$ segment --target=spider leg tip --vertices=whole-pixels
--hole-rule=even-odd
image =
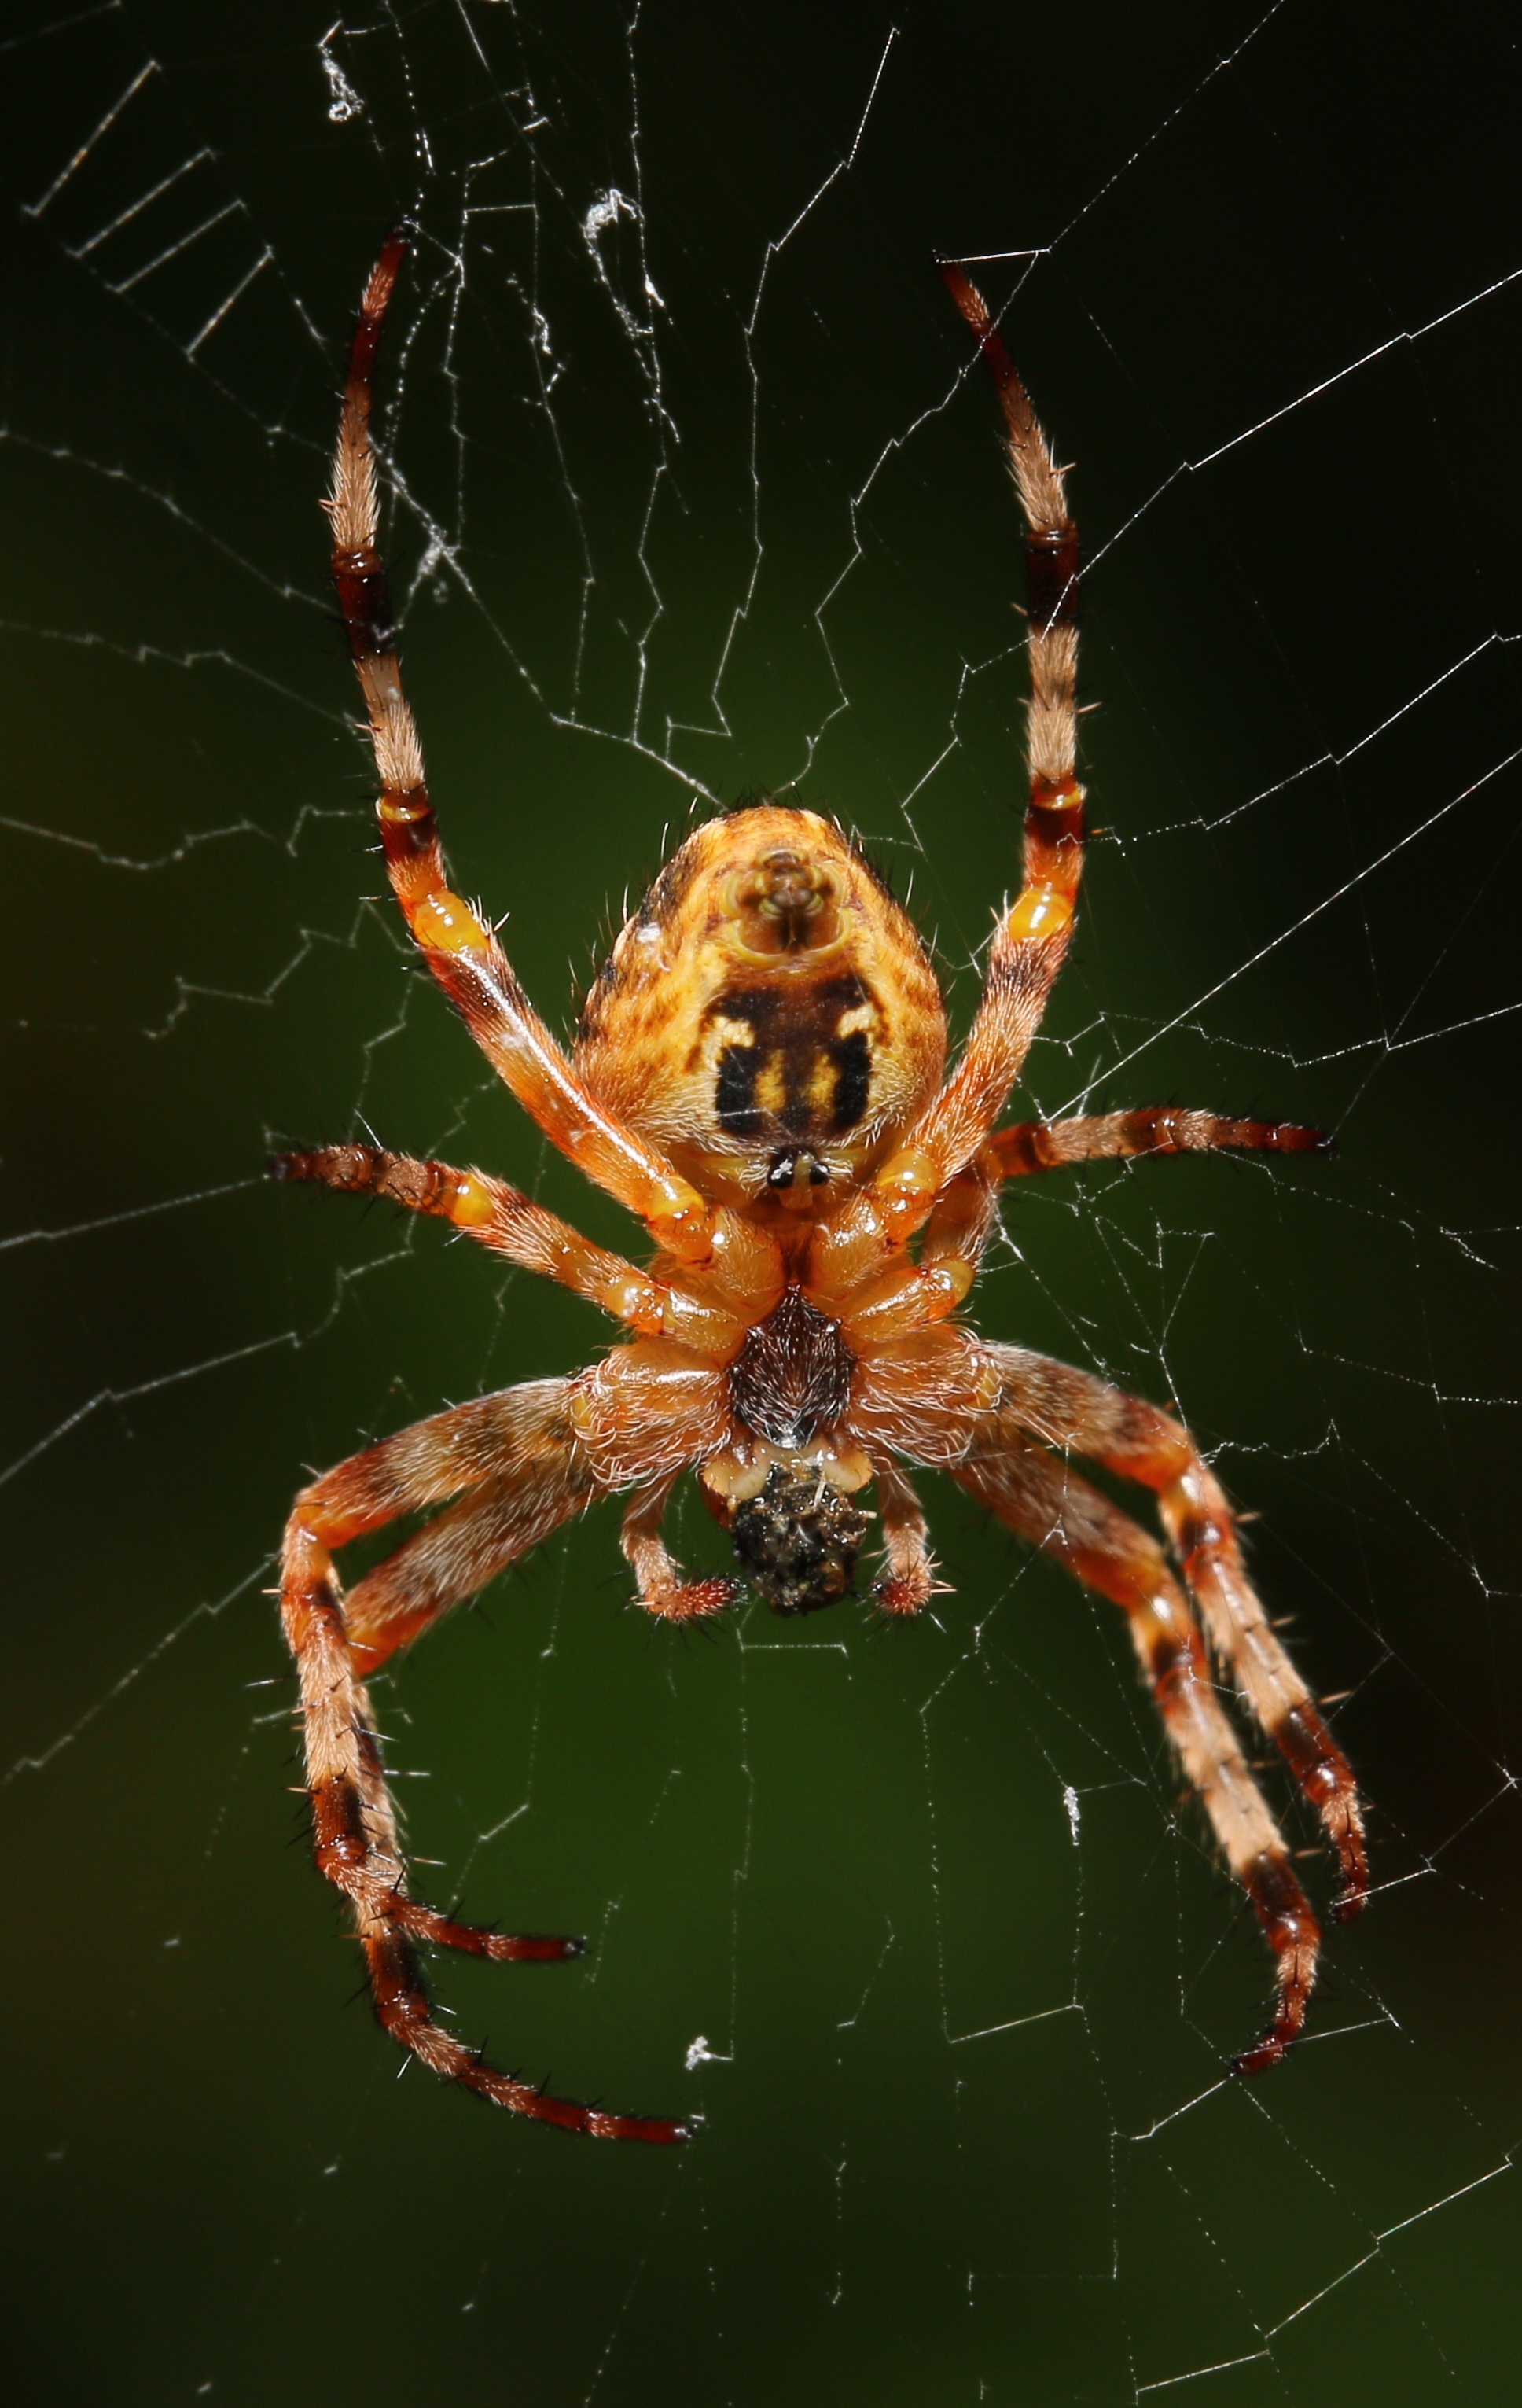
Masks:
[[[1239,2053],[1229,2061],[1228,2071],[1231,2077],[1246,2079],[1255,2077],[1279,2062],[1286,2054],[1288,2042],[1272,2031],[1251,2047]]]

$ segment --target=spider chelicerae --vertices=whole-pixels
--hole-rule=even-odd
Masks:
[[[1253,1591],[1220,1484],[1177,1420],[1086,1372],[973,1333],[960,1320],[1007,1181],[1097,1158],[1231,1148],[1302,1151],[1323,1143],[1316,1131],[1166,1108],[998,1127],[1069,944],[1084,857],[1083,790],[1075,775],[1078,540],[1060,472],[983,298],[954,262],[941,271],[994,378],[1027,540],[1030,682],[1023,886],[997,921],[974,1026],[948,1076],[944,1004],[925,946],[856,842],[815,811],[760,801],[706,823],[682,842],[617,939],[566,1053],[535,1013],[483,917],[450,889],[393,644],[369,426],[374,360],[406,237],[390,237],[367,285],[352,346],[333,478],[333,576],[369,715],[389,879],[423,960],[506,1085],[553,1143],[645,1225],[657,1251],[647,1269],[610,1254],[496,1177],[350,1143],[280,1155],[275,1172],[429,1213],[597,1304],[633,1335],[575,1377],[533,1381],[444,1412],[352,1456],[299,1495],[284,1537],[281,1612],[297,1669],[318,1866],[352,1907],[380,2023],[406,2050],[473,2092],[524,2115],[598,2137],[674,2143],[690,2126],[563,2101],[494,2068],[434,2020],[416,1954],[420,1941],[491,1958],[569,1958],[582,1943],[469,1927],[412,1899],[365,1682],[449,1610],[603,1496],[626,1497],[620,1543],[647,1612],[678,1625],[721,1613],[749,1584],[779,1613],[810,1612],[852,1592],[874,1487],[885,1563],[872,1593],[885,1616],[915,1615],[940,1587],[909,1466],[934,1467],[1122,1611],[1177,1758],[1264,1930],[1276,1973],[1271,2022],[1235,2067],[1253,2073],[1279,2059],[1304,2022],[1320,1931],[1225,1707],[1211,1661],[1283,1756],[1339,1856],[1344,1917],[1368,1887],[1361,1815],[1352,1773]],[[687,1470],[732,1541],[744,1579],[687,1579],[661,1540],[662,1512]],[[348,1543],[427,1509],[445,1508],[345,1593],[332,1561]],[[1154,1492],[1167,1548],[1070,1467],[1076,1455]]]

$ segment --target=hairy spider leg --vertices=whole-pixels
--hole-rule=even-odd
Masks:
[[[1172,1107],[1146,1107],[1105,1115],[1019,1123],[997,1132],[985,1154],[992,1155],[999,1178],[1008,1180],[1093,1160],[1216,1151],[1330,1152],[1333,1141],[1324,1131],[1294,1125],[1226,1118],[1202,1111]]]
[[[917,1261],[901,1249],[883,1268],[832,1297],[831,1309],[838,1317],[847,1345],[858,1354],[887,1348],[903,1337],[944,1321],[964,1302],[974,1284],[983,1250],[997,1222],[998,1177],[978,1157],[947,1184],[937,1200],[922,1233]],[[834,1260],[829,1251],[830,1231],[816,1239],[810,1258],[809,1283],[827,1294]]]
[[[635,1577],[638,1604],[658,1618],[675,1623],[707,1619],[737,1602],[744,1593],[744,1583],[718,1575],[689,1583],[663,1542],[660,1527],[678,1475],[673,1475],[635,1493],[627,1509],[620,1528],[619,1546]]]
[[[273,1156],[270,1169],[281,1180],[314,1182],[342,1193],[388,1200],[405,1210],[444,1220],[494,1253],[579,1295],[640,1334],[676,1339],[718,1362],[728,1361],[742,1344],[749,1322],[724,1303],[721,1293],[700,1294],[692,1284],[661,1281],[584,1238],[576,1228],[506,1182],[486,1173],[358,1144],[338,1144]]]
[[[333,532],[332,575],[365,703],[381,794],[377,808],[390,882],[424,960],[494,1068],[547,1137],[588,1176],[646,1222],[661,1246],[680,1259],[705,1263],[721,1251],[727,1276],[747,1267],[763,1283],[765,1247],[733,1211],[707,1202],[662,1154],[605,1109],[581,1079],[529,1001],[491,930],[473,908],[450,889],[425,775],[420,741],[403,687],[385,566],[377,545],[378,495],[370,424],[374,366],[385,318],[407,244],[399,230],[389,237],[367,283],[352,344],[328,504]]]
[[[1021,1071],[1069,945],[1084,861],[1084,794],[1075,773],[1079,538],[1068,509],[1064,480],[984,300],[958,264],[947,261],[940,268],[993,378],[1005,422],[1007,458],[1027,530],[1029,696],[1026,710],[1027,798],[1021,891],[996,924],[979,1007],[960,1058],[943,1086],[852,1207],[817,1240],[811,1277],[825,1294],[843,1294],[857,1284],[884,1247],[897,1248],[925,1224],[943,1191],[984,1148]],[[933,1277],[926,1286],[921,1323],[941,1317]]]
[[[416,1641],[454,1604],[479,1592],[489,1582],[593,1500],[597,1493],[568,1454],[562,1434],[524,1452],[503,1475],[492,1475],[410,1537],[379,1565],[363,1575],[343,1598],[345,1626],[352,1655],[369,1671]],[[562,1417],[566,1383],[542,1383],[561,1392],[553,1404],[557,1421]]]
[[[1188,1782],[1200,1798],[1231,1870],[1247,1895],[1275,1959],[1276,1999],[1271,2024],[1259,2042],[1234,2060],[1235,2071],[1257,2073],[1278,2060],[1302,2026],[1314,1982],[1319,1944],[1319,1926],[1289,1863],[1284,1842],[1219,1701],[1196,1619],[1153,1538],[1080,1478],[1015,1428],[1007,1413],[962,1463],[952,1468],[954,1479],[1009,1526],[1054,1556],[1077,1579],[1112,1599],[1126,1612],[1136,1651]]]
[[[897,1617],[921,1612],[933,1595],[949,1593],[947,1584],[938,1579],[935,1560],[929,1544],[927,1520],[920,1499],[906,1473],[896,1463],[885,1462],[876,1467],[876,1484],[886,1561],[885,1571],[874,1587],[875,1601],[883,1612]]]
[[[1076,777],[1079,538],[1068,509],[1064,480],[986,303],[959,264],[942,262],[942,277],[974,336],[996,389],[1005,422],[1008,464],[1026,524],[1029,694],[1026,713],[1027,790],[1021,892],[996,926],[982,1001],[960,1062],[908,1141],[922,1148],[939,1167],[941,1183],[969,1162],[985,1142],[1021,1069],[1067,948],[1084,863],[1084,794]]]
[[[941,1192],[922,1232],[917,1263],[901,1254],[877,1277],[841,1299],[843,1326],[853,1343],[883,1342],[902,1332],[932,1325],[958,1308],[967,1294],[997,1219],[997,1193],[1003,1181],[1097,1158],[1223,1149],[1293,1151],[1325,1150],[1330,1142],[1322,1132],[1291,1125],[1236,1121],[1172,1108],[1144,1108],[1138,1111],[1048,1124],[1031,1121],[998,1133]]]
[[[513,1937],[461,1924],[406,1897],[405,1868],[364,1678],[448,1609],[591,1502],[601,1490],[573,1437],[569,1381],[543,1381],[456,1407],[354,1455],[302,1492],[287,1526],[282,1563],[281,1616],[298,1671],[317,1863],[353,1907],[377,2016],[388,2033],[432,2069],[509,2111],[594,2137],[671,2143],[688,2137],[687,2127],[668,2119],[616,2115],[549,2096],[489,2064],[434,2021],[412,1941],[414,1936],[492,1958],[562,1958],[581,1954],[580,1941]],[[356,1584],[346,1602],[333,1567],[332,1553],[405,1515],[462,1496],[462,1500]]]
[[[1005,1416],[1045,1444],[1072,1450],[1152,1490],[1180,1568],[1199,1607],[1213,1649],[1264,1732],[1278,1748],[1337,1852],[1343,1885],[1335,1914],[1344,1920],[1361,1908],[1369,1888],[1363,1818],[1354,1774],[1312,1700],[1308,1688],[1273,1629],[1245,1571],[1231,1512],[1220,1486],[1185,1427],[1159,1410],[1074,1368],[1014,1347],[989,1346],[1005,1374]]]

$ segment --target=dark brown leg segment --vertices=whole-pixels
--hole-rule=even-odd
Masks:
[[[667,2119],[617,2116],[551,2097],[489,2065],[433,2020],[412,1939],[423,1939],[492,1959],[561,1959],[582,1953],[579,1941],[505,1935],[462,1924],[406,1897],[405,1864],[364,1677],[484,1581],[590,1502],[597,1490],[577,1454],[568,1417],[569,1383],[551,1380],[476,1400],[366,1450],[315,1483],[298,1499],[288,1526],[283,1557],[282,1615],[300,1682],[307,1779],[319,1870],[345,1894],[355,1915],[379,2020],[394,2039],[435,2071],[510,2111],[596,2137],[669,2143],[687,2137],[686,2127]],[[333,1552],[410,1512],[427,1509],[464,1491],[462,1500],[357,1584],[346,1604],[332,1562]]]
[[[416,724],[405,698],[385,566],[378,546],[378,495],[370,428],[373,376],[382,328],[406,248],[406,236],[400,230],[389,238],[366,284],[352,345],[327,508],[333,527],[332,576],[363,696],[381,793],[377,810],[390,882],[416,943],[487,1057],[539,1126],[583,1171],[647,1222],[661,1245],[689,1260],[708,1258],[718,1214],[655,1149],[605,1109],[574,1073],[562,1049],[534,1010],[490,928],[471,905],[450,890]]]
[[[1225,1118],[1205,1112],[1158,1106],[1095,1117],[1017,1124],[997,1133],[989,1147],[1003,1179],[1017,1178],[1092,1160],[1188,1152],[1234,1151],[1327,1152],[1332,1142],[1324,1132],[1300,1125]]]
[[[1077,1453],[1156,1492],[1162,1520],[1218,1660],[1227,1668],[1260,1727],[1278,1748],[1319,1817],[1339,1858],[1344,1888],[1334,1913],[1344,1920],[1358,1911],[1367,1894],[1368,1875],[1362,1813],[1352,1770],[1328,1729],[1302,1679],[1272,1627],[1245,1570],[1232,1516],[1222,1489],[1185,1429],[1168,1414],[1071,1367],[1011,1347],[989,1347],[1007,1383],[999,1418],[1050,1446]]]
[[[1302,2028],[1315,1977],[1319,1943],[1318,1924],[1293,1871],[1283,1841],[1218,1698],[1197,1622],[1156,1541],[1075,1474],[1014,1429],[1005,1427],[953,1470],[953,1477],[1012,1528],[1056,1557],[1073,1575],[1122,1607],[1164,1724],[1189,1784],[1200,1797],[1229,1863],[1253,1906],[1275,1961],[1276,1996],[1273,2018],[1262,2039],[1234,2060],[1234,2071],[1252,2074],[1277,2061]]]

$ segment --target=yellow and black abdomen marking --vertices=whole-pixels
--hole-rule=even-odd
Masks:
[[[731,1136],[777,1145],[786,1140],[821,1144],[846,1138],[867,1116],[871,1097],[876,1010],[862,981],[852,972],[816,982],[801,981],[725,992],[711,1008],[710,1022],[720,1040],[715,1056],[714,1108],[718,1125]]]

